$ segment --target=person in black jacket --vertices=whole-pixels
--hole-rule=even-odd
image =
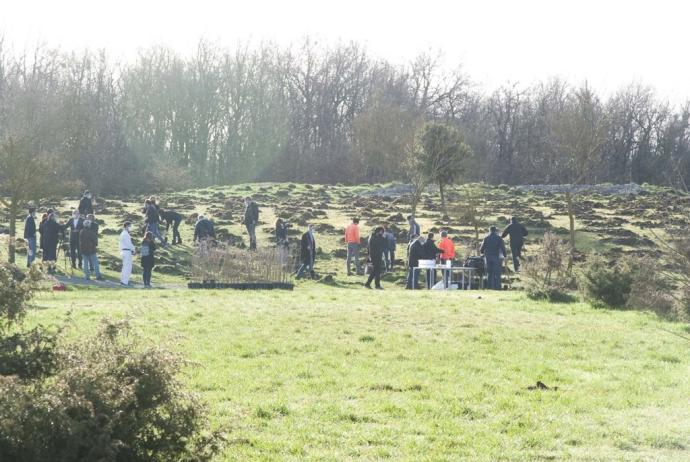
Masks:
[[[36,257],[37,247],[36,234],[37,230],[36,221],[36,211],[34,207],[29,207],[28,214],[25,220],[24,229],[24,238],[27,243],[27,267],[30,267]]]
[[[375,289],[382,289],[380,282],[381,275],[383,271],[383,259],[385,250],[387,246],[386,240],[383,235],[384,231],[384,227],[377,227],[369,238],[368,247],[369,256],[373,268],[365,285],[366,288],[371,289],[371,282],[375,280]]]
[[[527,228],[520,223],[518,221],[516,217],[511,217],[511,224],[506,227],[501,236],[504,240],[508,236],[510,236],[510,246],[514,268],[516,272],[519,272],[522,249],[524,245],[524,239],[528,234]]]
[[[44,225],[43,238],[44,248],[43,257],[43,261],[55,263],[57,260],[57,247],[63,235],[63,227],[59,224],[55,213],[51,213]],[[51,275],[55,273],[54,265],[51,265],[48,271]]]
[[[195,227],[193,240],[196,244],[197,241],[200,242],[207,239],[215,239],[215,232],[213,222],[209,219],[202,215],[199,215]]]
[[[423,246],[424,252],[424,259],[429,260],[436,260],[437,256],[443,253],[435,244],[434,239],[434,234],[429,232]],[[436,271],[428,268],[426,271],[426,280],[427,288],[431,289],[432,285],[432,281],[435,281],[436,277]]]
[[[85,190],[83,195],[79,203],[78,210],[81,216],[85,217],[89,214],[93,214],[94,212],[91,192],[89,190]]]
[[[179,231],[179,226],[183,218],[183,216],[175,211],[171,210],[167,210],[159,209],[159,216],[166,224],[166,235],[172,225],[173,235],[172,245],[178,244],[182,243],[181,237]]]
[[[314,225],[309,223],[307,232],[302,235],[301,242],[301,249],[300,256],[301,264],[296,273],[296,279],[300,279],[304,273],[304,272],[308,270],[312,279],[315,279],[315,274],[314,269],[316,249],[314,233]]]
[[[499,235],[496,227],[492,226],[489,233],[484,239],[479,251],[485,256],[487,273],[488,273],[488,289],[501,290],[501,277],[503,260],[506,253],[505,244],[503,238]]]
[[[418,280],[419,278],[419,270],[414,269],[419,266],[419,260],[424,258],[424,238],[417,235],[413,235],[412,240],[408,247],[408,275],[406,289],[415,289],[419,288]]]
[[[259,209],[257,204],[249,196],[244,199],[245,203],[244,223],[247,230],[249,237],[250,243],[249,250],[256,250],[256,228],[258,224],[259,218]]]
[[[75,209],[72,216],[65,225],[65,231],[69,230],[69,249],[72,268],[76,269],[78,264],[78,268],[82,269],[82,258],[79,241],[80,233],[83,228],[84,220],[79,211]]]
[[[143,271],[143,280],[145,288],[151,288],[151,282],[152,270],[155,264],[154,254],[156,249],[155,241],[152,233],[147,231],[141,245],[140,251],[141,259],[141,264]]]

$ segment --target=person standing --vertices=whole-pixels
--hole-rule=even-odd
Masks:
[[[100,270],[97,255],[98,236],[93,228],[90,220],[85,220],[82,228],[79,233],[79,246],[81,250],[81,254],[83,261],[83,266],[84,276],[86,280],[90,280],[91,272],[92,270],[94,272],[97,280],[103,280]]]
[[[424,258],[424,238],[420,236],[412,236],[412,241],[408,246],[408,258],[407,263],[408,269],[408,273],[406,289],[419,289],[419,270],[415,268],[419,267],[419,260]]]
[[[314,225],[309,223],[308,230],[302,235],[301,242],[301,247],[300,256],[301,264],[296,273],[296,279],[300,279],[305,271],[309,271],[310,276],[313,280],[315,276],[314,268],[316,249],[314,233]]]
[[[44,252],[44,244],[45,228],[45,224],[47,223],[49,215],[54,212],[50,209],[45,213],[43,214],[40,222],[38,227],[38,231],[40,235],[39,242],[39,247],[43,254]]]
[[[511,224],[506,227],[501,236],[504,240],[508,236],[510,236],[510,246],[514,268],[515,272],[519,272],[521,262],[520,261],[522,257],[521,254],[524,243],[524,239],[528,234],[527,228],[520,223],[516,217],[511,217]]]
[[[456,255],[455,246],[454,242],[448,237],[448,233],[445,229],[441,233],[441,239],[439,243],[438,247],[442,252],[440,256],[442,265],[446,266],[449,261],[451,267]],[[449,286],[451,273],[450,270],[443,270],[444,276],[444,283],[446,288]]]
[[[44,225],[43,232],[43,242],[44,248],[43,257],[43,261],[51,264],[48,271],[50,275],[55,273],[55,269],[54,265],[57,260],[57,248],[63,234],[63,228],[59,223],[55,213],[51,213]]]
[[[386,266],[386,271],[392,271],[393,269],[395,259],[395,255],[397,244],[395,236],[390,228],[386,228],[384,233],[384,237],[386,241],[386,245],[384,253],[384,258]]]
[[[86,216],[94,213],[93,205],[92,196],[91,192],[89,190],[85,190],[83,195],[80,201],[78,206],[78,210],[81,216]]]
[[[348,277],[352,275],[351,268],[351,263],[354,258],[355,265],[355,271],[358,275],[361,271],[359,259],[360,241],[360,235],[359,218],[356,217],[352,219],[352,223],[347,226],[345,230],[345,235],[344,237],[347,247],[346,268]]]
[[[480,252],[485,256],[488,279],[488,289],[501,290],[501,277],[502,263],[506,253],[505,244],[503,238],[499,235],[496,227],[491,225],[489,234],[484,239],[480,248]]]
[[[36,217],[36,211],[34,207],[29,207],[28,211],[28,215],[25,220],[24,227],[24,238],[27,243],[27,267],[30,267],[33,262],[35,261],[37,249],[36,232],[37,234]]]
[[[250,196],[246,196],[244,200],[245,204],[244,223],[247,230],[249,237],[250,243],[249,250],[256,250],[256,228],[258,224],[259,218],[259,210],[258,205],[254,202]]]
[[[72,216],[67,222],[64,229],[69,230],[69,244],[71,264],[73,269],[77,269],[77,261],[78,263],[78,268],[82,269],[82,255],[80,249],[80,232],[83,228],[84,221],[79,211],[76,208],[73,212]]]
[[[152,270],[155,264],[154,254],[156,249],[155,241],[152,233],[147,231],[141,245],[140,251],[141,259],[141,264],[143,271],[143,282],[145,288],[151,288],[151,282]]]
[[[99,230],[99,225],[95,218],[95,214],[88,214],[86,219],[90,221],[90,227],[98,236]]]
[[[424,259],[437,261],[437,257],[443,252],[435,245],[434,237],[434,233],[428,233],[425,241],[423,245],[424,251]],[[427,289],[431,289],[433,284],[432,283],[436,278],[436,270],[432,269],[426,269],[426,279]]]
[[[121,232],[119,240],[119,247],[121,254],[122,260],[121,283],[122,286],[129,286],[129,281],[132,271],[132,262],[135,252],[135,248],[130,236],[131,228],[131,222],[128,221],[124,223],[122,232]]]
[[[278,254],[279,259],[282,265],[286,265],[288,260],[289,250],[288,230],[288,226],[282,218],[277,218],[275,225],[275,233],[276,243]]]
[[[181,237],[179,231],[179,226],[184,216],[173,210],[167,210],[159,209],[159,216],[166,224],[166,236],[171,226],[172,226],[173,234],[172,245],[181,244],[182,242]]]
[[[408,236],[408,242],[412,242],[413,239],[421,235],[421,229],[419,225],[416,221],[413,215],[408,215],[407,220],[409,225]]]
[[[145,215],[146,231],[151,232],[154,237],[158,239],[167,248],[167,243],[164,237],[161,235],[159,225],[159,215],[158,208],[155,202],[155,198],[151,197],[146,199],[143,211]]]
[[[375,280],[375,288],[380,290],[384,289],[381,287],[380,280],[383,269],[383,257],[386,246],[386,241],[383,235],[384,231],[384,227],[377,227],[369,238],[368,247],[369,257],[372,264],[372,270],[365,285],[366,289],[371,289],[371,282]]]

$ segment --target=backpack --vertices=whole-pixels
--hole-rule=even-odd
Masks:
[[[469,256],[465,261],[463,266],[468,267],[475,268],[478,274],[483,274],[485,267],[484,257],[480,256]]]

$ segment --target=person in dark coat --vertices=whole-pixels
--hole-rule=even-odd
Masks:
[[[75,209],[72,216],[65,225],[65,231],[69,231],[69,249],[72,268],[76,269],[78,264],[78,268],[82,268],[82,254],[80,250],[80,233],[83,228],[84,220],[79,211]]]
[[[384,237],[386,241],[386,246],[384,254],[384,258],[386,265],[386,271],[392,271],[393,269],[397,244],[395,235],[393,233],[390,228],[386,228],[384,233]]]
[[[39,247],[43,252],[44,248],[44,238],[45,224],[48,220],[49,215],[54,212],[50,209],[45,213],[43,214],[40,222],[38,227],[38,231],[40,235],[39,242]]]
[[[429,260],[436,260],[437,256],[444,252],[436,246],[434,240],[434,234],[429,232],[423,246],[424,254],[424,259]],[[431,289],[433,280],[435,282],[435,270],[427,269],[426,272],[426,280],[427,288]]]
[[[372,264],[372,270],[365,285],[366,289],[371,289],[371,282],[375,280],[375,289],[381,289],[380,280],[383,269],[384,262],[383,260],[385,251],[387,244],[384,235],[384,227],[377,227],[369,238],[368,247],[369,257]]]
[[[85,190],[83,195],[80,201],[78,206],[78,210],[81,216],[85,217],[90,214],[94,213],[92,198],[92,194],[89,190]]]
[[[86,219],[90,221],[90,229],[94,231],[97,236],[99,233],[99,225],[95,218],[95,214],[89,214]]]
[[[25,220],[24,227],[24,238],[27,243],[27,267],[30,267],[33,262],[35,261],[37,249],[37,244],[36,235],[37,231],[36,218],[36,211],[34,207],[30,207],[28,210],[28,215]]]
[[[94,272],[97,280],[103,280],[100,270],[97,253],[98,239],[97,232],[93,229],[91,220],[84,220],[83,227],[79,233],[79,246],[83,260],[83,266],[84,276],[86,280],[90,280],[90,276],[92,271]]]
[[[504,240],[508,235],[510,238],[510,246],[514,268],[516,272],[519,272],[522,249],[524,245],[524,239],[528,234],[527,228],[520,223],[518,221],[516,217],[511,217],[511,224],[506,227],[501,236]]]
[[[413,236],[413,240],[408,247],[408,259],[407,263],[408,269],[408,275],[406,289],[415,289],[419,288],[418,280],[419,278],[419,270],[414,269],[419,266],[419,260],[424,258],[424,238],[420,236]]]
[[[503,238],[499,235],[496,227],[492,226],[489,233],[484,239],[480,248],[480,253],[484,255],[486,262],[486,267],[488,275],[488,289],[501,290],[501,276],[503,260],[506,253],[505,244]]]
[[[250,243],[249,250],[256,250],[256,228],[258,224],[259,218],[259,209],[257,204],[249,196],[245,198],[245,204],[244,223],[247,230],[249,237]]]
[[[143,210],[144,216],[145,214],[146,231],[150,231],[155,238],[157,238],[167,249],[168,245],[166,239],[160,234],[159,219],[159,210],[154,197],[149,197],[145,202]]]
[[[43,242],[44,246],[43,259],[44,262],[57,262],[57,248],[63,234],[63,227],[59,224],[55,213],[51,213],[44,225]],[[50,274],[54,274],[55,270],[53,265],[48,270]]]
[[[215,233],[214,226],[211,220],[207,218],[202,215],[200,215],[195,226],[193,241],[195,242],[200,242],[207,239],[215,239]]]
[[[141,264],[143,271],[143,277],[144,287],[151,288],[151,282],[152,270],[155,264],[155,260],[154,256],[156,248],[155,241],[152,233],[147,231],[141,245],[140,251],[141,259]]]
[[[179,226],[184,216],[173,210],[167,210],[159,209],[159,216],[166,224],[166,235],[172,225],[173,234],[172,245],[178,244],[182,243],[181,237],[179,231]]]
[[[314,233],[314,225],[309,223],[308,230],[302,235],[301,242],[301,247],[300,256],[301,264],[296,273],[296,279],[300,279],[305,271],[309,271],[311,279],[315,278],[314,266],[315,262],[316,247]]]

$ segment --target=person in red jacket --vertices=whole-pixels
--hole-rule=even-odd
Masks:
[[[359,218],[355,217],[345,230],[345,234],[344,239],[347,246],[347,250],[346,267],[348,276],[352,275],[351,268],[351,262],[354,258],[356,274],[360,273],[359,253],[360,245],[360,239]]]
[[[438,247],[442,252],[440,256],[441,262],[444,266],[448,261],[452,262],[450,264],[451,267],[456,255],[454,242],[449,238],[446,230],[441,231],[441,239],[439,243]],[[450,271],[444,270],[444,278],[445,286],[448,287],[450,280]]]

